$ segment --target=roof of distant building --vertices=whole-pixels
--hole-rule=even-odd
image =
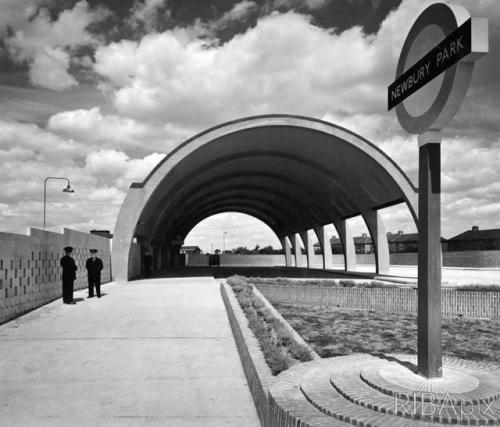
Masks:
[[[465,240],[469,241],[478,240],[487,240],[500,239],[500,228],[494,229],[480,230],[476,225],[470,230],[468,230],[460,234],[449,239],[450,241]]]
[[[418,234],[419,233],[410,233],[406,234],[401,234],[396,237],[392,242],[393,243],[400,243],[417,242],[419,241]],[[441,242],[446,242],[447,240],[442,237],[441,238]]]
[[[101,237],[113,238],[113,234],[108,230],[90,230],[90,233],[93,234],[103,236]]]
[[[397,233],[393,233],[389,232],[387,234],[387,238],[389,243],[394,243],[398,236],[404,235],[403,234],[405,233],[401,230],[400,229]]]
[[[371,244],[372,242],[372,240],[370,236],[369,236],[365,233],[363,233],[362,236],[357,236],[353,239],[355,244]]]
[[[188,252],[197,251],[197,250],[201,251],[202,250],[198,247],[200,246],[183,246],[182,245],[181,250]]]

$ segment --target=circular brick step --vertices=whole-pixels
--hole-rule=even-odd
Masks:
[[[371,387],[385,394],[395,397],[400,396],[405,399],[415,402],[432,402],[451,405],[460,405],[464,402],[475,405],[493,402],[498,399],[500,392],[498,388],[500,383],[500,375],[480,370],[476,367],[469,369],[463,366],[455,367],[456,359],[446,359],[444,366],[444,376],[440,378],[429,380],[412,373],[401,361],[377,365],[376,367],[371,366],[364,369],[360,372],[360,379]]]
[[[332,372],[330,382],[334,389],[347,400],[355,404],[374,411],[417,420],[439,423],[475,425],[484,424],[493,424],[499,423],[500,403],[494,400],[495,392],[488,393],[487,386],[495,386],[495,381],[488,381],[487,385],[481,383],[471,374],[465,374],[457,371],[455,375],[435,380],[428,380],[414,373],[407,368],[394,361],[390,362],[382,359],[373,362],[361,369],[361,375],[358,369],[340,367]],[[390,372],[387,376],[407,385],[407,388],[397,387],[398,392],[390,394],[381,386],[373,387],[364,380],[361,376],[381,372],[380,378],[385,379],[384,374]],[[461,393],[453,393],[453,399],[447,396],[446,386],[451,390],[468,390],[461,399]],[[482,395],[486,395],[489,399],[480,399]],[[398,385],[387,382],[385,386]],[[416,397],[418,396],[427,398],[423,400]],[[418,393],[414,391],[421,389]]]
[[[383,358],[362,354],[325,359],[300,364],[279,375],[276,382],[269,390],[273,414],[273,425],[329,426],[354,425],[366,427],[401,427],[433,427],[441,425],[500,425],[500,399],[498,399],[500,371],[498,364],[466,361],[458,359],[444,358],[444,379],[428,380],[416,375],[408,366],[415,361],[415,356],[394,355]],[[435,393],[436,399],[426,396],[424,392]],[[457,406],[461,399],[468,403],[464,406]],[[417,393],[414,398],[403,393]],[[447,393],[451,396],[448,401],[444,397]]]
[[[310,371],[301,378],[300,385],[300,389],[309,403],[324,414],[343,422],[364,427],[371,427],[378,426],[383,427],[388,426],[425,427],[433,425],[418,420],[406,419],[403,420],[399,417],[393,414],[374,411],[367,407],[358,404],[347,399],[333,388],[330,382],[329,376],[332,372],[325,375],[325,370],[318,368]]]

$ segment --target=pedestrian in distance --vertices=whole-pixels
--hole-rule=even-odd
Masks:
[[[76,277],[77,266],[74,260],[71,256],[73,249],[70,245],[64,248],[65,255],[60,259],[60,264],[62,268],[62,284],[63,304],[76,304],[73,300],[73,293],[74,281]]]
[[[91,257],[87,259],[86,263],[86,267],[88,279],[88,298],[92,298],[94,295],[94,286],[95,288],[97,297],[101,298],[100,286],[101,284],[101,271],[103,268],[103,263],[101,259],[96,256],[97,249],[90,249]]]

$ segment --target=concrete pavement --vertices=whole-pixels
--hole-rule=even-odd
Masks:
[[[500,285],[500,268],[470,268],[448,267],[442,267],[442,287],[455,286],[459,286],[475,284],[486,285]],[[388,275],[380,275],[389,277],[392,276],[397,279],[408,279],[417,283],[418,267],[410,265],[391,265]],[[373,266],[362,265],[358,265],[356,271],[362,273],[375,271]]]
[[[128,425],[197,426],[260,426],[246,381],[216,280],[207,277],[144,280],[126,283],[114,283],[103,285],[103,298],[85,299],[86,291],[75,292],[77,305],[64,305],[58,300],[0,327],[0,424],[7,426],[109,426]]]

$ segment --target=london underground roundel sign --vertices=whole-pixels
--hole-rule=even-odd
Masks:
[[[395,107],[398,119],[403,129],[410,133],[420,134],[428,130],[439,130],[448,124],[462,103],[470,83],[475,61],[488,52],[488,19],[471,17],[467,10],[461,6],[436,3],[424,10],[412,26],[403,46],[397,67],[396,79],[388,88],[388,109]]]

